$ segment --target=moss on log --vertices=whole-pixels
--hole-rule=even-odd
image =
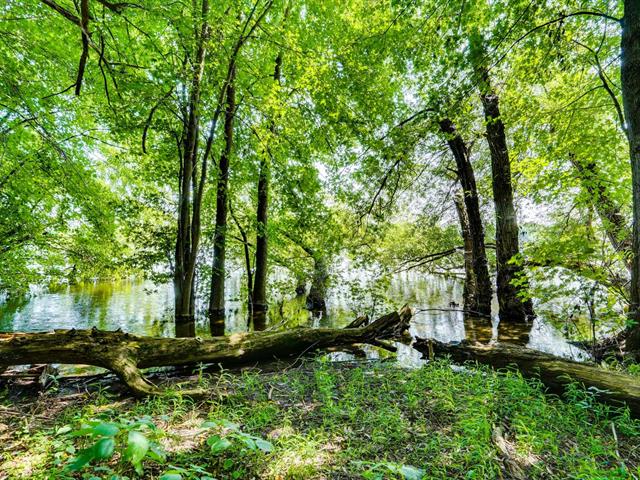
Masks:
[[[404,308],[400,313],[394,312],[381,317],[367,325],[356,328],[334,329],[299,328],[283,331],[238,333],[228,336],[205,339],[195,338],[163,338],[138,336],[118,331],[82,330],[68,330],[43,333],[17,333],[0,335],[0,369],[7,366],[42,363],[83,364],[101,367],[111,370],[138,396],[161,394],[163,390],[150,383],[141,372],[141,368],[195,364],[199,362],[229,365],[296,356],[327,347],[363,343],[376,344],[379,340],[399,337],[407,329],[411,315],[410,309]],[[189,394],[198,395],[202,391],[190,391]]]
[[[574,361],[515,345],[507,344],[487,345],[467,342],[455,343],[443,343],[428,339],[417,338],[412,346],[423,354],[427,359],[435,355],[448,355],[456,362],[461,363],[472,361],[491,366],[497,369],[515,367],[525,376],[538,378],[550,390],[559,393],[564,392],[566,385],[575,382],[597,389],[598,398],[616,406],[627,405],[635,416],[640,416],[640,380],[630,375],[604,369],[594,364]]]

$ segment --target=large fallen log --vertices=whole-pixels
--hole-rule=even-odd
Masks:
[[[322,348],[359,343],[379,344],[381,339],[399,338],[408,327],[411,316],[411,309],[403,308],[400,313],[394,312],[379,318],[368,325],[341,329],[327,329],[298,328],[284,331],[239,333],[228,336],[205,339],[195,338],[171,338],[143,337],[117,331],[83,330],[67,330],[42,333],[17,333],[0,335],[0,369],[5,366],[46,363],[93,365],[111,370],[138,396],[157,394],[165,392],[146,379],[140,369],[152,367],[185,365],[201,363],[219,364],[223,366],[297,356]],[[190,390],[190,394],[204,393]]]
[[[635,377],[614,371],[606,370],[591,363],[573,361],[520,346],[503,343],[488,345],[468,342],[452,343],[444,343],[433,340],[417,338],[412,346],[422,353],[426,359],[438,355],[449,355],[453,361],[460,363],[473,361],[500,369],[515,366],[524,376],[538,378],[550,390],[562,394],[569,383],[576,382],[588,387],[595,387],[599,399],[617,406],[627,404],[634,416],[640,416],[640,380]]]

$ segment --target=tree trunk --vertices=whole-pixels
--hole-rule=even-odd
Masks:
[[[211,287],[208,313],[211,321],[215,323],[218,319],[224,318],[225,312],[225,278],[226,234],[227,226],[228,192],[229,164],[233,146],[234,121],[236,112],[235,93],[235,65],[233,65],[226,93],[226,107],[225,112],[224,135],[225,144],[219,161],[216,202],[216,221],[214,237],[214,249],[213,253]]]
[[[473,271],[475,278],[475,286],[474,299],[470,309],[482,315],[491,316],[492,291],[484,240],[484,231],[479,204],[479,200],[473,168],[470,161],[468,148],[452,122],[448,119],[442,119],[440,123],[440,129],[447,137],[447,141],[456,162],[458,177],[464,193],[464,204],[469,224],[469,231],[472,243]]]
[[[631,251],[632,244],[631,233],[628,227],[626,219],[622,213],[620,208],[610,196],[603,178],[599,171],[595,162],[582,159],[578,159],[575,155],[571,154],[570,159],[578,174],[581,183],[583,187],[588,193],[591,198],[592,204],[599,216],[604,229],[613,248],[624,255],[625,264],[630,271],[631,265],[628,257]]]
[[[328,285],[329,276],[328,267],[325,261],[321,256],[313,255],[314,267],[310,289],[306,299],[306,305],[308,310],[319,312],[326,312],[326,296]]]
[[[473,240],[471,235],[468,217],[464,202],[464,192],[454,195],[454,200],[461,228],[461,234],[463,239],[464,251],[464,260],[465,276],[463,296],[464,300],[464,309],[467,311],[474,311],[477,307],[475,299],[477,290],[476,281],[476,276],[473,267]]]
[[[587,387],[596,387],[600,398],[618,406],[627,404],[635,416],[640,415],[640,380],[632,376],[600,368],[590,363],[582,363],[565,359],[519,346],[506,344],[485,345],[466,343],[448,344],[426,339],[417,339],[412,346],[429,358],[433,355],[447,355],[457,362],[475,361],[501,370],[515,365],[524,376],[538,378],[552,391],[562,393],[566,385],[572,382],[578,382]]]
[[[266,295],[266,288],[268,268],[268,239],[267,232],[268,210],[269,170],[268,159],[263,157],[260,164],[260,170],[258,183],[257,216],[256,214],[257,224],[256,246],[255,263],[255,272],[252,299],[252,310],[255,312],[262,312],[266,311],[268,307]]]
[[[53,333],[27,333],[5,334],[0,336],[0,366],[46,363],[87,364],[109,369],[116,373],[131,389],[136,395],[160,394],[164,391],[147,381],[139,369],[152,367],[195,364],[201,362],[219,364],[224,366],[296,356],[327,347],[363,343],[377,344],[380,339],[398,338],[408,327],[412,312],[407,307],[399,313],[393,312],[364,327],[341,329],[322,329],[300,328],[285,331],[254,333],[239,333],[226,337],[203,339],[140,337],[126,333],[91,330],[79,330],[57,331]],[[185,393],[205,393],[198,391]]]
[[[501,321],[523,322],[534,315],[532,303],[528,295],[528,283],[521,263],[513,263],[519,256],[519,232],[513,197],[510,162],[504,124],[501,117],[498,94],[492,88],[489,76],[483,42],[479,35],[472,35],[470,40],[473,66],[475,71],[485,118],[486,135],[491,157],[492,185],[495,209],[496,227],[497,292],[499,307],[499,314]]]
[[[243,227],[234,213],[231,202],[230,201],[228,206],[229,212],[240,233],[243,249],[245,264],[247,292],[247,306],[249,315],[251,315],[253,306],[252,297],[253,277],[251,264],[250,247],[246,231]]]
[[[268,211],[269,179],[270,175],[269,160],[270,154],[269,147],[267,147],[267,155],[263,154],[260,164],[260,168],[258,184],[257,215],[256,253],[255,262],[255,273],[252,299],[253,305],[252,310],[255,312],[262,312],[266,311],[268,307],[266,291],[268,268],[268,234],[267,230],[268,222]],[[281,72],[283,56],[281,49],[275,59],[273,79],[279,86],[281,82]],[[273,139],[276,132],[276,125],[273,119],[269,129]],[[289,1],[285,9],[283,24],[289,15],[290,7]]]
[[[636,0],[624,0],[624,17],[622,23],[621,52],[621,88],[629,142],[632,177],[633,215],[631,273],[629,317],[633,324],[630,328],[626,343],[626,349],[635,353],[636,357],[640,360],[640,3]]]
[[[510,163],[506,141],[504,126],[500,116],[498,96],[492,92],[481,94],[485,114],[487,138],[491,152],[492,182],[496,216],[497,291],[499,306],[499,313],[501,321],[521,322],[533,315],[532,301],[528,298],[523,299],[522,295],[528,295],[528,287],[522,266],[511,261],[519,257],[519,232],[513,200]],[[516,281],[522,285],[516,286]]]
[[[190,325],[194,322],[194,288],[196,261],[198,251],[200,218],[197,178],[198,146],[199,135],[201,82],[204,71],[206,56],[206,46],[209,34],[209,30],[207,18],[209,10],[208,0],[202,0],[202,24],[197,46],[184,128],[184,140],[182,145],[179,181],[178,225],[175,252],[174,275],[174,310],[177,335],[191,335]],[[206,170],[204,166],[200,182],[206,179]]]

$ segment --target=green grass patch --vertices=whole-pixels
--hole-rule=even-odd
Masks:
[[[627,411],[614,409],[598,403],[591,392],[573,386],[562,399],[544,393],[540,384],[511,371],[498,373],[484,367],[455,370],[444,360],[411,371],[386,363],[338,364],[315,360],[284,372],[201,375],[200,382],[211,387],[212,398],[197,402],[175,395],[138,401],[120,398],[104,390],[70,402],[63,397],[44,398],[10,408],[5,393],[5,410],[0,410],[2,444],[0,478],[92,478],[237,479],[254,478],[277,479],[349,478],[382,479],[392,478],[464,479],[518,478],[535,479],[623,479],[640,477],[640,421],[631,419]],[[78,469],[78,458],[86,459],[95,455]],[[18,408],[24,415],[8,414]]]

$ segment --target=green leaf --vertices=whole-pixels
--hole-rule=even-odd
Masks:
[[[157,444],[151,442],[149,450],[147,453],[147,456],[156,461],[160,463],[164,462],[166,458],[166,454],[162,448]]]
[[[92,434],[96,436],[105,436],[112,437],[118,434],[120,430],[116,424],[112,423],[101,423],[95,426],[94,426],[92,430]]]
[[[229,420],[223,420],[219,422],[219,423],[226,428],[231,429],[229,430],[239,431],[240,427],[240,425],[236,423],[228,421]]]
[[[183,478],[181,474],[176,472],[168,471],[170,472],[166,472],[159,477],[159,480],[180,480]]]
[[[207,443],[210,447],[212,453],[217,454],[231,447],[232,443],[226,438],[222,438],[217,435],[208,438]]]
[[[240,438],[247,447],[251,450],[256,450],[257,448],[256,443],[254,439],[248,436],[243,435]]]
[[[255,439],[255,444],[258,448],[264,452],[272,452],[274,448],[272,443],[266,440],[258,438],[259,439]]]
[[[95,459],[106,459],[110,458],[113,454],[115,449],[115,441],[112,437],[100,439],[93,447],[94,455]]]
[[[141,462],[149,450],[149,442],[145,435],[136,431],[130,431],[128,437],[128,444],[124,456],[134,467],[137,473],[141,475],[143,470]]]
[[[421,480],[425,476],[426,472],[423,470],[412,466],[406,465],[402,465],[399,469],[400,474],[402,475],[405,480]]]
[[[218,422],[212,421],[205,421],[201,426],[201,428],[215,428],[219,426],[220,425]]]
[[[89,448],[84,450],[68,465],[68,469],[72,471],[79,471],[91,461],[95,458],[93,448]]]
[[[59,428],[55,433],[57,435],[62,435],[72,431],[72,427],[69,425],[64,425],[64,426]]]

